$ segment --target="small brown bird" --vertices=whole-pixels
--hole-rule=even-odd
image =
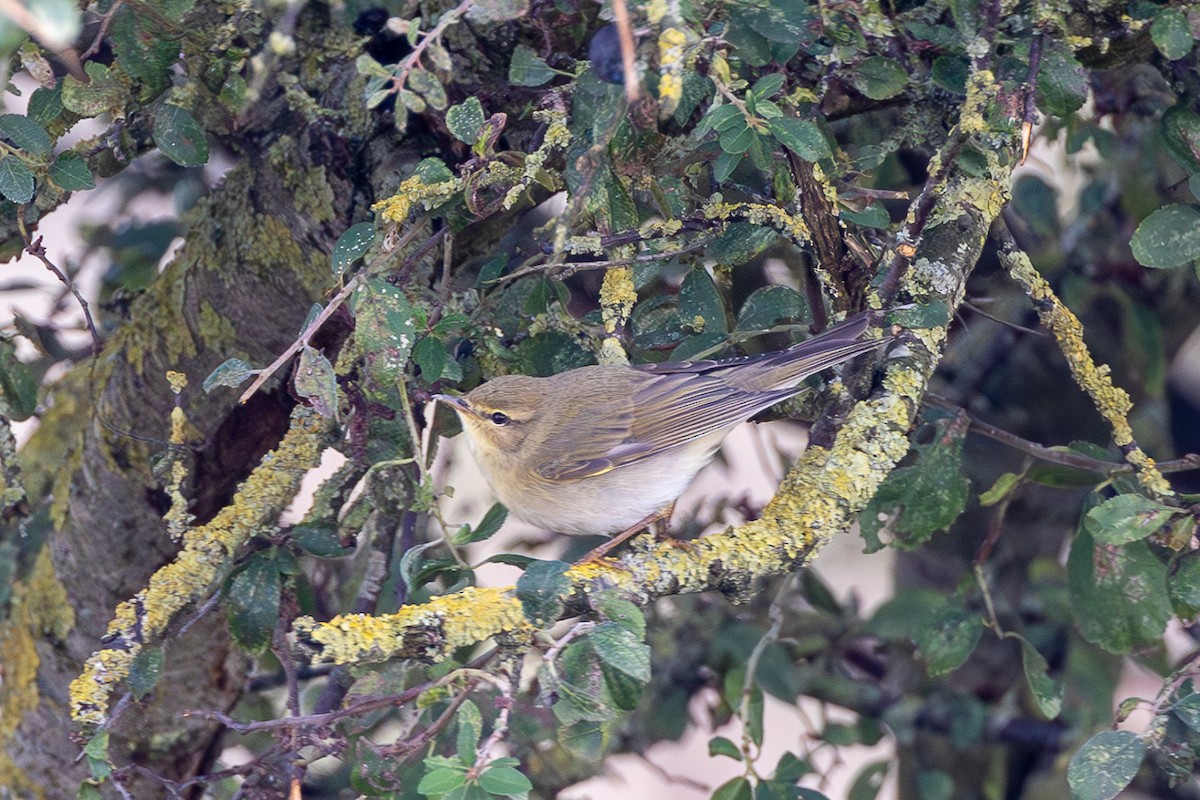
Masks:
[[[436,395],[456,410],[474,457],[498,499],[518,517],[541,528],[567,534],[620,534],[593,558],[667,514],[699,470],[711,460],[725,436],[741,422],[800,391],[798,384],[809,375],[886,344],[888,338],[861,339],[868,326],[867,314],[860,314],[806,341],[782,351],[747,357],[625,366],[613,365],[586,366],[548,377],[501,376],[460,397]]]

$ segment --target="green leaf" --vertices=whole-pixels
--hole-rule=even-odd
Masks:
[[[362,222],[353,225],[344,231],[335,244],[331,252],[331,261],[332,271],[335,276],[340,276],[358,259],[365,255],[374,241],[375,228],[373,222]]]
[[[1200,693],[1192,693],[1175,702],[1170,709],[1185,724],[1194,731],[1200,732]]]
[[[732,779],[721,785],[713,792],[711,800],[752,800],[752,787],[747,777],[741,776]]]
[[[966,57],[953,55],[942,55],[934,59],[931,69],[930,76],[935,85],[944,90],[953,94],[960,95],[966,95],[966,82],[969,71],[969,62]]]
[[[720,156],[713,162],[713,172],[712,176],[714,181],[719,184],[723,184],[742,160],[744,154],[736,153],[722,152]]]
[[[891,218],[886,208],[882,204],[874,203],[859,211],[844,208],[840,210],[841,218],[860,226],[880,230],[888,228],[891,223]]]
[[[152,17],[127,5],[116,9],[112,20],[110,42],[120,64],[125,71],[144,85],[145,96],[157,96],[170,86],[171,68],[180,55],[179,44],[161,33],[157,21]],[[157,12],[162,13],[164,9],[160,7]]]
[[[1007,472],[1000,475],[990,489],[980,495],[979,500],[981,506],[988,507],[996,504],[1010,493],[1021,482],[1021,476],[1011,472]]]
[[[396,384],[404,370],[416,339],[415,310],[401,289],[382,279],[375,278],[365,282],[354,293],[352,300],[353,310],[356,316],[355,337],[365,352],[364,359],[378,384],[391,386]]]
[[[742,116],[740,110],[732,104],[712,105],[697,125],[695,132],[698,137],[702,137],[712,130],[722,131],[735,124]]]
[[[879,535],[886,524],[895,537],[890,545],[900,549],[912,549],[920,545],[936,532],[948,528],[963,511],[969,497],[970,482],[962,472],[962,435],[948,435],[949,428],[946,421],[940,421],[932,444],[913,446],[918,454],[916,464],[894,470],[880,487],[875,496],[859,516],[862,535],[867,544],[867,552],[874,552],[884,547]]]
[[[1157,14],[1150,28],[1151,39],[1159,51],[1167,59],[1173,61],[1183,58],[1191,52],[1193,45],[1193,37],[1185,14],[1178,8],[1164,8]]]
[[[1168,580],[1168,590],[1171,603],[1176,615],[1185,619],[1192,619],[1200,616],[1200,551],[1187,551],[1176,560],[1173,571]]]
[[[1049,675],[1049,665],[1039,651],[1029,642],[1021,637],[1022,657],[1022,664],[1027,683],[1036,704],[1041,714],[1048,719],[1056,719],[1062,711],[1063,691],[1061,681],[1056,680]]]
[[[828,142],[820,128],[816,123],[809,119],[785,116],[768,120],[768,128],[773,138],[805,161],[814,162],[833,156]]]
[[[1183,168],[1192,173],[1200,173],[1200,115],[1182,105],[1176,105],[1166,110],[1163,115],[1161,128],[1167,150]]]
[[[84,746],[83,752],[88,762],[89,772],[92,777],[98,780],[103,780],[111,774],[112,766],[109,755],[109,735],[107,731],[100,731],[92,736]]]
[[[1067,777],[1072,796],[1077,800],[1110,800],[1118,795],[1135,777],[1146,753],[1146,746],[1138,735],[1127,731],[1104,731],[1093,736],[1072,757],[1068,766]]]
[[[871,56],[852,68],[848,74],[850,82],[857,90],[867,97],[874,100],[884,100],[900,94],[906,89],[909,75],[899,62],[882,56]]]
[[[561,331],[547,331],[530,337],[521,342],[514,351],[522,374],[539,377],[544,377],[582,366],[594,363],[594,356],[569,335]]]
[[[299,360],[295,373],[294,383],[297,394],[301,397],[307,399],[314,410],[323,417],[330,418],[335,417],[338,409],[337,392],[337,378],[333,366],[325,356],[310,346],[305,346],[301,351]]]
[[[1078,533],[1071,547],[1067,564],[1068,584],[1071,607],[1081,633],[1089,641],[1112,653],[1125,653],[1134,647],[1158,644],[1171,613],[1164,566],[1143,541],[1117,546],[1096,544],[1086,528]]]
[[[1089,86],[1087,74],[1069,48],[1063,43],[1047,37],[1037,77],[1038,106],[1049,115],[1067,116],[1080,109],[1086,100]]]
[[[646,632],[646,623],[645,616],[637,605],[613,592],[602,592],[593,595],[591,599],[593,607],[602,618],[630,632],[639,641],[644,640]]]
[[[91,779],[80,784],[76,796],[76,800],[103,800],[104,796],[101,790]]]
[[[1154,268],[1174,268],[1186,265],[1200,257],[1200,212],[1193,205],[1171,204],[1156,210],[1139,225],[1132,238],[1130,244],[1135,259],[1144,266]]]
[[[123,109],[128,90],[129,78],[116,66],[110,71],[109,67],[97,61],[89,61],[84,67],[89,81],[83,84],[70,74],[63,79],[62,90],[62,102],[65,108],[81,117],[90,118],[111,111]]]
[[[490,796],[475,782],[469,782],[460,786],[441,796],[441,800],[490,800]]]
[[[432,336],[427,336],[420,339],[412,351],[412,359],[420,371],[421,378],[427,384],[431,384],[440,379],[448,363],[452,360],[445,347],[440,340]]]
[[[684,325],[700,333],[718,333],[723,334],[727,332],[724,303],[711,277],[704,268],[693,268],[685,277],[679,293],[679,312]]]
[[[789,751],[785,751],[780,757],[774,770],[773,775],[775,780],[794,783],[807,775],[811,774],[815,771],[813,767],[808,761],[797,756]]]
[[[862,769],[856,777],[847,794],[847,800],[873,800],[877,797],[889,770],[889,763],[885,761],[870,763]]]
[[[509,69],[509,82],[517,86],[534,87],[543,85],[554,77],[554,71],[532,48],[519,43],[514,50]]]
[[[628,629],[613,622],[606,622],[598,625],[586,636],[602,662],[642,683],[649,682],[651,675],[650,648]]]
[[[340,539],[337,527],[332,524],[320,523],[295,525],[289,532],[290,539],[306,552],[321,558],[333,558],[340,557],[350,554],[353,550],[353,542],[348,546]]]
[[[85,190],[94,188],[95,182],[92,174],[83,158],[78,154],[72,151],[65,151],[58,156],[51,165],[49,172],[51,181],[65,191]]]
[[[17,147],[26,151],[37,158],[44,158],[50,154],[52,147],[52,142],[48,133],[41,125],[22,115],[14,114],[1,114],[0,119],[0,133]]]
[[[15,346],[11,340],[0,340],[0,413],[11,420],[22,421],[32,416],[37,406],[39,385],[28,365],[18,359]]]
[[[810,309],[805,299],[798,291],[785,286],[773,285],[756,289],[741,306],[735,328],[740,331],[765,330],[782,323],[808,323],[812,321]]]
[[[1085,526],[1099,545],[1117,545],[1141,540],[1156,532],[1173,516],[1180,512],[1176,509],[1153,501],[1139,494],[1121,494],[1088,511],[1085,518]]]
[[[34,196],[35,183],[33,174],[26,165],[13,155],[6,155],[0,158],[0,194],[12,202],[19,204],[28,203]]]
[[[164,655],[161,647],[143,647],[135,657],[131,665],[127,682],[135,699],[140,700],[147,696],[157,685],[162,675],[164,664]]]
[[[249,558],[243,567],[229,579],[225,594],[228,622],[233,639],[244,649],[253,653],[263,652],[270,644],[273,630],[279,615],[282,583],[277,563],[264,553],[256,553]]]
[[[783,75],[779,73],[769,73],[756,81],[750,91],[755,98],[764,99],[771,97],[777,93],[783,86],[785,80]]]
[[[202,388],[205,393],[209,393],[217,387],[229,387],[236,388],[259,372],[252,368],[250,364],[238,358],[229,358],[210,373],[203,381]]]
[[[178,106],[164,104],[155,112],[152,136],[155,143],[167,158],[180,166],[191,167],[201,166],[208,162],[208,148],[205,132],[189,111]]]
[[[516,596],[521,601],[524,615],[533,625],[541,627],[556,621],[562,613],[565,594],[572,586],[565,573],[571,568],[569,564],[554,560],[546,560],[532,562],[518,580],[516,586]]]
[[[708,741],[708,751],[710,756],[726,756],[740,762],[743,758],[741,748],[727,738],[722,736],[715,736]]]
[[[475,528],[467,528],[467,533],[461,536],[456,534],[453,538],[453,544],[459,546],[488,539],[497,532],[507,518],[508,510],[500,503],[494,503]]]
[[[914,637],[931,677],[935,677],[956,669],[964,663],[973,651],[982,634],[983,626],[978,613],[947,602],[935,615],[916,630]]]
[[[816,14],[802,3],[782,2],[760,4],[745,3],[735,6],[740,12],[739,16],[757,33],[771,42],[795,46],[800,43],[811,43],[814,37],[811,27],[818,19]],[[783,55],[775,51],[774,56]],[[781,62],[789,60],[784,57]]]
[[[41,88],[35,89],[30,97],[27,112],[29,119],[42,126],[46,126],[58,118],[63,109],[62,94],[62,85],[61,80],[53,89]]]
[[[438,767],[425,773],[418,784],[417,791],[421,794],[428,796],[440,795],[466,784],[466,769],[457,769],[446,767]]]
[[[477,97],[472,96],[462,103],[452,106],[447,110],[445,119],[447,128],[454,137],[469,145],[475,144],[486,117],[483,107]]]
[[[461,706],[455,717],[455,721],[457,725],[456,740],[456,752],[459,762],[468,767],[473,766],[476,760],[476,754],[482,729],[482,717],[476,704],[470,700],[466,700]]]
[[[492,795],[514,795],[531,791],[533,786],[530,780],[518,770],[510,766],[486,768],[480,775],[478,780],[479,786]]]

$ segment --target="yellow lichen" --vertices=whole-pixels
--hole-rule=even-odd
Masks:
[[[420,206],[427,210],[442,204],[462,190],[461,181],[456,178],[432,184],[426,184],[420,175],[413,175],[402,182],[393,196],[375,203],[372,207],[385,221],[401,224],[407,221],[409,215],[414,206]]]
[[[703,215],[710,219],[728,220],[736,217],[742,218],[751,223],[777,229],[797,243],[804,244],[811,240],[811,232],[806,223],[799,217],[788,212],[780,206],[760,203],[728,203],[721,201],[706,204],[702,210]]]
[[[557,187],[559,181],[557,177],[549,177],[553,174],[546,169],[546,164],[553,153],[568,146],[571,141],[571,134],[564,115],[559,112],[542,111],[534,116],[548,124],[542,143],[536,150],[525,157],[520,176],[505,194],[502,205],[505,210],[512,208],[525,190],[541,177],[544,183],[548,177],[550,183]]]
[[[607,270],[600,291],[600,301],[604,326],[607,335],[605,340],[601,363],[628,363],[628,359],[615,334],[627,323],[637,298],[637,292],[634,284],[632,269],[628,267],[618,267]]]
[[[239,488],[233,500],[208,524],[186,531],[183,548],[174,561],[155,572],[144,589],[129,601],[119,604],[107,632],[121,643],[118,647],[99,651],[88,660],[82,673],[71,685],[72,717],[84,725],[97,725],[106,718],[108,691],[127,676],[129,663],[145,643],[161,635],[178,613],[207,593],[239,547],[253,534],[271,522],[292,498],[304,474],[319,462],[327,429],[325,421],[305,407],[298,407],[293,413],[291,427],[276,449],[270,452]]]
[[[1109,366],[1096,364],[1083,340],[1083,328],[1077,317],[1062,303],[1048,283],[1037,271],[1025,253],[1018,251],[1001,254],[1011,275],[1033,300],[1041,321],[1053,334],[1077,384],[1088,394],[1099,412],[1112,428],[1114,442],[1122,449],[1126,459],[1134,468],[1143,487],[1159,497],[1167,497],[1174,493],[1152,459],[1137,446],[1127,418],[1133,407],[1131,399],[1125,391],[1112,383]]]
[[[665,118],[673,114],[682,96],[684,58],[684,48],[687,38],[683,31],[674,27],[664,28],[657,39],[660,69],[660,80],[658,90],[660,107],[659,116]]]

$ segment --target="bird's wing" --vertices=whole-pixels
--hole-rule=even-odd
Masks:
[[[545,461],[536,471],[547,480],[569,481],[602,474],[734,426],[758,412],[795,393],[795,387],[771,391],[749,392],[737,389],[719,378],[686,373],[663,374],[643,382],[631,395],[621,399],[619,407],[576,409],[577,416],[588,415],[592,418],[586,425],[566,425],[566,429],[588,430],[589,442],[574,441],[576,452],[572,458]],[[597,428],[595,419],[609,419],[609,424]]]

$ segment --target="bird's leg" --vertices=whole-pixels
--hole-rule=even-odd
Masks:
[[[673,501],[669,506],[651,514],[613,537],[608,541],[588,552],[583,558],[576,562],[577,565],[593,562],[598,560],[606,555],[612,550],[635,535],[646,530],[658,522],[663,522],[663,535],[674,509],[675,504]],[[660,535],[656,533],[656,539],[661,539]]]

